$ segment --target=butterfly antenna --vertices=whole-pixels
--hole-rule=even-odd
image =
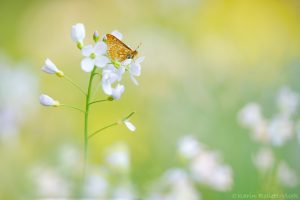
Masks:
[[[137,50],[142,44],[143,43],[139,43],[139,44],[135,50]]]

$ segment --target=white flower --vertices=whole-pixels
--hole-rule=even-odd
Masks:
[[[113,35],[120,40],[124,39],[123,38],[122,32],[121,34],[119,31],[115,30],[111,32],[111,35]]]
[[[192,161],[190,167],[191,172],[194,179],[196,181],[200,183],[205,184],[219,191],[223,191],[228,190],[232,186],[233,180],[232,176],[232,171],[231,167],[222,163],[219,157],[215,152],[203,151],[197,155]]]
[[[43,67],[42,66],[42,71],[43,71],[49,74],[55,74],[61,77],[64,76],[64,73],[56,67],[56,66],[48,57],[45,61],[45,63]]]
[[[112,169],[117,170],[125,171],[129,170],[130,164],[130,157],[128,147],[126,143],[124,143],[120,142],[115,144],[106,150],[106,161],[107,163]]]
[[[293,134],[293,125],[291,120],[284,116],[275,116],[270,122],[268,128],[268,133],[269,133],[272,144],[277,146],[281,146],[288,140],[292,138]]]
[[[190,159],[194,158],[200,151],[201,150],[201,146],[197,140],[194,137],[190,136],[185,136],[185,137],[181,139],[178,143],[178,148],[179,154],[185,158]]]
[[[238,119],[240,123],[244,126],[248,128],[254,128],[258,125],[260,124],[263,119],[263,118],[260,106],[256,103],[252,102],[254,103],[249,103],[241,109],[241,110],[238,115]]]
[[[277,103],[280,110],[282,114],[286,115],[288,117],[293,114],[296,110],[299,103],[299,95],[291,90],[291,89],[287,87],[283,87],[279,92],[277,99]]]
[[[82,55],[86,57],[81,61],[81,68],[86,72],[91,72],[95,66],[102,68],[109,62],[109,59],[105,56],[103,55],[105,54],[107,49],[107,45],[102,41],[95,43],[95,46],[91,45],[88,45],[82,48]]]
[[[41,96],[40,94],[39,100],[41,105],[46,106],[54,106],[56,107],[60,105],[60,103],[47,95],[43,94]]]
[[[140,76],[141,74],[141,67],[140,63],[145,59],[144,55],[143,57],[140,57],[135,60],[129,59],[128,59],[124,61],[123,61],[122,65],[124,66],[128,66],[128,69],[130,76],[131,79],[135,85],[138,85],[138,83],[136,79],[134,78]]]
[[[125,87],[122,85],[118,84],[115,88],[112,88],[112,91],[111,96],[114,100],[118,100],[122,97],[121,96],[125,90]]]
[[[111,64],[108,65],[108,66],[103,69],[102,74],[102,87],[104,92],[108,95],[112,95],[113,91],[112,84],[117,81],[121,81],[122,77],[122,73],[123,74],[125,70],[122,66],[118,69],[116,68]]]
[[[226,191],[230,189],[233,183],[232,172],[232,171],[231,167],[224,165],[220,165],[222,166],[218,166],[211,178],[210,183],[209,185],[213,187],[215,189],[219,191]]]
[[[269,148],[261,148],[253,158],[254,165],[255,165],[258,170],[264,173],[271,169],[274,163],[274,156],[272,152]]]
[[[66,196],[64,197],[71,195],[69,194],[70,188],[71,190],[70,185],[58,172],[51,168],[39,166],[36,167],[32,169],[34,170],[30,174],[34,182],[35,186],[35,190],[38,196],[50,197],[61,196]]]
[[[107,181],[104,177],[99,174],[93,173],[95,174],[88,175],[85,182],[84,189],[84,193],[85,197],[94,198],[104,198],[108,189],[108,185],[109,186]]]
[[[78,23],[74,25],[73,25],[71,29],[71,38],[72,38],[74,42],[79,43],[82,45],[83,43],[83,41],[85,37],[85,28],[83,24],[82,23]]]
[[[295,171],[290,168],[285,162],[281,162],[279,165],[277,174],[278,178],[281,183],[282,184],[288,187],[294,187],[298,185],[298,179]]]
[[[137,129],[136,128],[128,119],[124,120],[123,122],[128,129],[133,132]]]

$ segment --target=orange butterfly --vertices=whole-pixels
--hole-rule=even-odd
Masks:
[[[108,48],[107,53],[108,51],[108,55],[113,61],[117,61],[121,62],[127,59],[132,59],[139,53],[135,50],[133,50],[125,44],[120,40],[114,36],[110,34],[106,34],[106,40]]]

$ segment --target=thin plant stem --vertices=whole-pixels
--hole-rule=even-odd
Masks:
[[[85,96],[87,95],[85,91],[77,84],[70,78],[67,76],[65,75],[62,77],[66,79],[64,80],[66,80],[70,83],[75,87],[81,91]]]
[[[73,109],[77,110],[81,112],[85,113],[85,110],[72,106],[64,104],[60,104],[60,106],[61,106]]]
[[[99,100],[91,102],[88,104],[91,105],[97,103],[108,101],[110,100],[108,99],[101,99],[103,100]]]
[[[119,124],[119,122],[115,122],[102,128],[96,131],[90,135],[89,136],[88,138],[90,139],[95,135],[100,132],[111,127],[115,126]]]
[[[84,129],[84,171],[85,171],[87,164],[88,145],[88,124],[89,114],[90,102],[90,98],[92,89],[92,85],[94,74],[95,76],[96,67],[94,67],[91,73],[88,86],[88,91],[86,96],[85,107],[85,112]]]
[[[120,124],[124,121],[128,119],[133,115],[135,114],[135,112],[131,112],[131,113],[121,120],[118,121],[108,125],[94,132],[90,135],[89,134],[88,139],[90,139],[98,133],[104,131],[104,130],[109,128]]]

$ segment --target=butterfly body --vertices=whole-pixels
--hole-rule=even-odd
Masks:
[[[121,62],[127,59],[132,59],[136,56],[138,52],[135,50],[133,50],[125,44],[120,40],[114,36],[110,34],[107,34],[106,37],[106,41],[108,49],[107,52],[108,52],[108,56],[114,61],[118,61]]]

